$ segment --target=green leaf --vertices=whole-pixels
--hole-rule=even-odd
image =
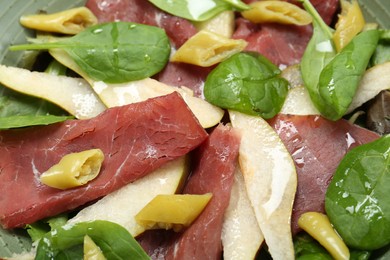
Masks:
[[[157,27],[128,22],[114,22],[110,23],[100,24],[88,28],[75,36],[55,42],[42,43],[11,46],[9,50],[44,49],[60,48],[65,50],[85,73],[94,80],[109,83],[120,83],[138,80],[149,77],[157,73],[163,69],[168,61],[170,53],[170,43],[165,31]]]
[[[381,31],[380,32],[380,36],[378,44],[374,53],[371,58],[369,66],[371,67],[377,65],[382,64],[386,62],[390,62],[390,30],[383,30]]]
[[[32,240],[34,242],[42,238],[49,232],[54,229],[58,228],[66,224],[68,217],[66,214],[60,214],[60,215],[37,221],[37,222],[30,224],[26,225],[26,229]]]
[[[328,252],[315,240],[309,235],[306,233],[302,232],[294,237],[294,247],[295,255],[296,259],[302,260],[307,259],[330,260],[332,259],[332,258]]]
[[[28,252],[30,251],[32,246],[32,241],[31,240],[24,230],[20,229],[11,230],[7,230],[3,229],[0,226],[0,259],[4,258],[9,257],[14,254],[19,254],[23,253]]]
[[[325,66],[331,61],[336,54],[332,36],[333,30],[327,26],[311,3],[305,0],[303,3],[304,8],[310,13],[313,18],[313,34],[306,48],[301,61],[301,70],[302,78],[309,93],[311,99],[319,111],[324,110],[323,101],[319,93],[319,89],[318,87],[320,75]]]
[[[284,79],[280,77],[280,70],[273,64],[263,56],[257,53],[247,53],[243,52],[234,55],[219,64],[208,76],[205,82],[204,93],[206,100],[215,105],[223,108],[235,110],[252,115],[258,115],[266,119],[271,118],[279,112],[287,95],[288,89],[288,82]]]
[[[69,224],[57,228],[46,234],[44,238],[40,240],[37,249],[36,259],[83,259],[83,253],[81,245],[83,246],[84,236],[87,235],[97,244],[107,259],[149,259],[149,258],[142,248],[126,229],[119,225],[112,222],[96,220],[97,221],[86,222],[82,222],[75,224]]]
[[[232,3],[233,1],[236,7],[239,1],[229,0],[180,0],[172,1],[162,0],[148,0],[153,4],[160,9],[175,16],[187,19],[193,21],[203,21],[207,20],[224,11],[228,10],[232,10]]]
[[[356,147],[348,152],[340,163],[328,188],[325,199],[325,206],[327,214],[335,228],[348,246],[355,248],[365,250],[371,250],[380,248],[390,243],[390,206],[389,202],[390,192],[390,135],[386,135],[375,141]]]
[[[363,75],[366,69],[370,59],[376,48],[378,40],[379,34],[377,30],[369,30],[361,33],[354,37],[348,45],[346,46],[325,66],[320,75],[318,88],[323,103],[320,110],[321,114],[325,117],[332,120],[338,120],[345,114],[354,97],[361,78]]]
[[[18,116],[0,117],[0,130],[23,127],[39,125],[47,125],[55,123],[64,121],[68,119],[75,118],[71,116],[65,116],[43,115],[21,115],[23,116]]]
[[[66,115],[67,113],[63,110],[57,106],[51,103],[41,99],[21,94],[4,87],[0,85],[0,117],[6,117],[20,115],[45,115],[49,114],[56,115]]]

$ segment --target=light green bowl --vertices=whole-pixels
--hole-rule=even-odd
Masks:
[[[22,57],[22,52],[12,52],[8,51],[8,47],[12,44],[22,43],[26,42],[26,36],[33,36],[31,30],[24,29],[19,22],[19,18],[23,15],[30,14],[34,14],[42,10],[49,12],[61,11],[67,9],[78,6],[83,6],[86,1],[84,0],[76,0],[72,1],[68,0],[0,0],[0,63],[7,65],[19,65]]]

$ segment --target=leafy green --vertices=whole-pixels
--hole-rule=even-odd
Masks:
[[[327,118],[333,120],[338,120],[345,114],[354,97],[361,78],[366,70],[370,58],[375,50],[378,40],[378,30],[369,30],[361,33],[354,37],[350,43],[346,46],[325,66],[320,75],[318,88],[323,103],[320,110],[321,114]]]
[[[23,116],[18,116],[0,117],[0,130],[23,127],[39,125],[47,125],[59,122],[62,122],[68,119],[75,118],[71,116],[66,116],[44,115],[21,115]]]
[[[309,1],[302,1],[304,8],[313,16],[313,34],[306,48],[301,61],[301,70],[302,78],[313,102],[316,105],[322,103],[318,88],[320,74],[323,69],[333,58],[337,54],[333,42],[333,31],[322,19],[316,10]]]
[[[6,230],[0,227],[0,259],[1,259],[12,256],[14,254],[18,254],[25,253],[30,251],[32,247],[32,242],[31,240],[24,230],[20,229],[10,230]]]
[[[332,258],[328,252],[315,240],[309,235],[306,233],[302,232],[294,237],[294,244],[295,258],[298,260],[303,260],[307,259],[307,260],[311,259],[316,260],[331,260]]]
[[[326,211],[332,223],[347,245],[354,248],[365,250],[371,250],[380,248],[390,243],[390,205],[388,202],[390,195],[390,135],[385,135],[377,140],[354,148],[348,152],[339,165],[328,188],[325,199],[325,205]]]
[[[82,222],[75,224],[68,224],[57,228],[48,233],[38,243],[36,258],[39,259],[83,259],[83,249],[82,247],[85,235],[88,235],[100,248],[107,259],[149,259],[149,258],[142,248],[126,229],[115,223],[107,221],[95,220],[97,221],[86,222]]]
[[[193,21],[203,21],[207,20],[224,11],[229,10],[237,9],[240,11],[245,10],[251,8],[240,0],[180,0],[176,1],[158,0],[148,0],[153,4],[160,9],[175,16],[181,17]]]
[[[312,15],[314,30],[313,35],[304,53],[301,64],[301,71],[303,80],[313,103],[323,116],[331,120],[338,120],[345,114],[356,92],[360,80],[377,45],[378,39],[378,31],[374,30],[365,31],[353,38],[351,42],[338,53],[336,54],[332,38],[333,30],[325,24],[321,17],[308,0],[303,0],[303,7]]]
[[[157,27],[128,22],[114,22],[110,23],[100,24],[88,28],[75,36],[54,42],[30,44],[11,46],[9,50],[44,49],[60,48],[66,51],[78,65],[88,76],[97,81],[101,81],[109,83],[120,83],[142,79],[153,75],[162,70],[168,61],[170,53],[170,43],[165,31]]]
[[[68,218],[66,214],[60,214],[60,215],[46,219],[38,221],[34,223],[27,225],[26,229],[32,240],[34,242],[40,239],[46,235],[46,234],[52,230],[62,226],[66,224]]]
[[[46,115],[48,114],[62,116],[67,114],[66,112],[57,106],[51,103],[41,99],[21,94],[4,87],[0,85],[0,117],[5,117],[23,115]]]
[[[280,76],[281,71],[273,64],[263,56],[258,53],[243,52],[234,55],[219,64],[208,76],[205,82],[204,93],[206,100],[215,105],[223,108],[235,110],[252,115],[259,115],[264,118],[271,118],[279,112],[287,95],[288,89],[288,82]]]
[[[374,53],[371,58],[369,66],[373,66],[387,62],[390,62],[390,30],[381,30],[380,32],[379,41],[376,49]]]

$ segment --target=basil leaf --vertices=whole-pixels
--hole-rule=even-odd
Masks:
[[[23,127],[39,125],[47,125],[55,123],[64,121],[68,119],[75,118],[71,116],[66,116],[44,115],[37,115],[39,116],[31,115],[21,115],[23,116],[18,116],[0,117],[0,130]]]
[[[333,41],[333,31],[322,19],[316,10],[308,0],[302,1],[304,8],[310,13],[313,18],[313,34],[306,48],[301,61],[301,70],[302,78],[309,93],[311,99],[318,110],[320,111],[324,110],[323,101],[319,93],[319,89],[318,87],[320,75],[325,66],[331,61],[336,54],[336,52]]]
[[[379,37],[379,34],[377,30],[369,30],[360,33],[352,39],[350,43],[341,50],[325,67],[320,74],[318,87],[323,103],[320,111],[323,116],[332,120],[338,120],[345,114],[355,94],[361,78],[366,69],[372,55],[376,48]]]
[[[107,221],[96,220],[91,222],[82,222],[75,224],[59,227],[46,234],[39,242],[37,249],[36,259],[83,259],[82,248],[84,236],[87,235],[98,245],[107,259],[149,259],[149,258],[142,248],[126,229],[115,223]]]
[[[250,7],[238,0],[179,0],[175,1],[159,0],[148,0],[153,4],[160,9],[175,16],[187,19],[193,21],[203,21],[207,20],[224,11],[228,10],[232,10],[234,7],[240,10],[244,10]]]
[[[277,114],[282,107],[288,91],[288,82],[280,76],[281,71],[273,64],[263,56],[257,53],[242,52],[234,55],[219,64],[208,76],[205,82],[204,93],[206,100],[215,105],[223,108],[236,110],[251,115],[259,115],[266,119],[271,118]]]
[[[325,208],[328,216],[337,231],[348,245],[354,248],[365,250],[371,250],[380,248],[390,243],[390,206],[389,202],[390,192],[390,135],[386,135],[375,141],[356,147],[348,152],[340,163],[328,188],[325,199]]]
[[[65,50],[85,73],[94,80],[110,83],[120,83],[137,80],[149,77],[157,73],[163,69],[168,61],[170,53],[170,43],[165,31],[157,27],[128,22],[113,22],[89,27],[75,36],[51,43],[41,43],[11,46],[9,50],[40,49],[45,49],[60,48]]]

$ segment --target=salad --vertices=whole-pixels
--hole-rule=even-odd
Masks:
[[[19,21],[31,34],[26,43],[8,45],[10,53],[24,55],[18,67],[10,66],[5,58],[0,67],[1,99],[0,114],[0,186],[3,194],[0,198],[0,257],[19,259],[221,259],[313,259],[385,259],[389,256],[390,234],[388,195],[390,142],[387,104],[390,82],[390,32],[377,24],[367,22],[357,0],[300,1],[204,0],[163,1],[157,0],[108,1],[90,0],[84,5],[59,12],[22,15]]]

